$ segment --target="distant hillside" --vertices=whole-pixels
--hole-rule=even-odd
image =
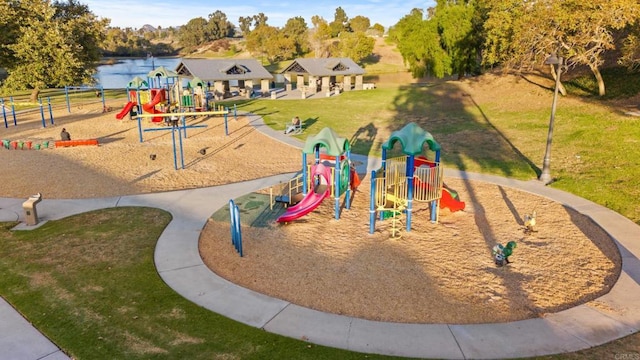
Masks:
[[[387,38],[377,37],[375,43],[373,53],[362,63],[368,74],[406,72],[407,70],[402,57],[395,44],[391,43]],[[243,38],[227,38],[200,47],[193,52],[181,56],[188,57],[223,58],[236,58],[240,59],[255,58],[253,55],[246,51]],[[268,68],[279,69],[284,68],[284,64],[288,65],[289,61],[285,61],[280,64],[273,64]],[[174,42],[173,47],[179,47]]]

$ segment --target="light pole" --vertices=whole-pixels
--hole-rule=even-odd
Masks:
[[[560,79],[564,63],[564,59],[561,57],[557,58],[555,54],[551,54],[544,63],[547,64],[555,65],[556,69],[556,79],[552,104],[546,147],[543,162],[543,167],[539,179],[545,186],[552,182],[552,178],[550,172],[550,156],[556,108],[558,95],[560,84]]]

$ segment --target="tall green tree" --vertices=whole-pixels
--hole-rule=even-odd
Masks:
[[[414,8],[410,13],[402,18],[389,32],[391,39],[396,42],[398,49],[402,55],[406,65],[408,66],[413,76],[417,78],[422,77],[428,74],[441,78],[452,74],[451,59],[441,45],[441,40],[438,31],[438,22],[432,19],[425,19],[422,9]]]
[[[479,18],[476,0],[438,0],[435,8],[429,8],[427,18],[420,9],[413,9],[411,13],[399,21],[390,32],[391,37],[397,42],[399,50],[414,76],[423,76],[427,74],[439,77],[456,74],[460,78],[469,73],[479,73],[481,60],[480,51],[483,42],[482,25],[476,20]]]
[[[353,18],[349,21],[349,25],[350,29],[354,32],[365,32],[369,29],[371,25],[370,20],[369,18],[364,16],[358,15]]]
[[[206,43],[207,39],[205,34],[205,30],[207,26],[207,20],[201,17],[191,19],[185,26],[180,27],[179,34],[179,38],[182,45],[186,47],[195,47]]]
[[[311,36],[311,40],[314,52],[316,58],[327,57],[328,53],[326,43],[331,37],[331,30],[329,25],[327,21],[323,18],[315,14],[312,18],[313,29]]]
[[[385,30],[384,26],[378,23],[375,23],[372,27],[373,33],[374,35],[379,36],[383,36],[385,31]]]
[[[375,40],[367,35],[363,32],[356,32],[354,33],[345,33],[341,35],[340,42],[338,46],[341,56],[350,58],[359,64],[363,59],[372,54],[375,44]]]
[[[232,23],[228,21],[226,14],[219,10],[217,10],[213,13],[209,14],[207,24],[205,29],[207,41],[212,41],[225,38],[233,35],[233,31],[234,27]]]
[[[295,54],[300,56],[306,54],[309,50],[310,46],[309,41],[308,28],[306,22],[303,17],[295,17],[287,20],[287,22],[283,28],[281,32],[284,37],[292,40],[294,44],[295,50]]]
[[[256,27],[267,25],[267,22],[268,18],[265,14],[261,12],[256,15],[253,16],[254,24],[254,28],[258,28]]]
[[[10,90],[25,89],[33,89],[32,98],[36,98],[40,89],[48,87],[59,87],[83,83],[92,83],[96,68],[101,55],[100,47],[109,19],[98,20],[88,7],[73,0],[52,3],[46,0],[14,1],[10,4],[16,7],[17,21],[19,25],[19,34],[13,43],[6,45],[13,55],[6,66],[9,74],[4,86]]]
[[[242,36],[245,37],[250,33],[253,21],[253,17],[239,17],[239,27],[242,33]]]
[[[246,48],[253,54],[265,58],[270,62],[274,59],[274,49],[279,45],[275,45],[279,40],[279,33],[277,28],[267,25],[261,25],[252,30],[246,38]]]
[[[22,18],[19,13],[20,8],[17,1],[4,0],[0,0],[0,22],[2,29],[0,32],[0,67],[5,67],[14,60],[14,54],[9,45],[14,44],[19,35],[20,27],[20,19]]]
[[[457,74],[459,79],[468,74],[476,74],[480,72],[480,50],[483,39],[481,32],[481,26],[479,30],[475,23],[477,10],[475,1],[466,1],[440,0],[437,4],[432,21],[436,21],[438,25],[438,34],[441,46],[451,60],[451,74]]]
[[[345,11],[342,7],[338,7],[335,11],[334,16],[334,20],[328,24],[331,30],[331,37],[337,37],[343,32],[349,31],[348,24],[349,26],[349,19]]]

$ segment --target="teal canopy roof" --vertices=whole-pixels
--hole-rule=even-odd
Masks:
[[[188,86],[188,87],[193,88],[200,87],[204,88],[206,85],[206,84],[203,80],[198,77],[195,77],[189,81]]]
[[[168,69],[163,66],[160,66],[155,69],[151,71],[147,74],[147,76],[152,78],[157,77],[170,78],[174,77],[178,77],[178,76],[177,72]]]
[[[441,148],[430,133],[425,131],[415,123],[412,122],[404,126],[403,128],[392,133],[391,137],[382,145],[384,149],[390,150],[394,147],[395,142],[400,141],[402,146],[402,150],[405,155],[420,155],[423,151],[423,147],[425,142],[427,143],[431,151],[439,151]]]
[[[339,156],[349,150],[349,142],[344,138],[338,136],[333,129],[327,127],[323,129],[316,135],[308,137],[303,148],[303,152],[309,154],[313,154],[317,145],[326,150],[326,154],[332,156]]]

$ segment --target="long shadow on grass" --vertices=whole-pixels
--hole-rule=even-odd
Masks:
[[[409,122],[414,122],[433,135],[435,139],[442,147],[442,158],[444,162],[454,166],[461,170],[466,170],[465,163],[474,163],[478,168],[488,172],[496,170],[509,178],[522,169],[523,162],[536,171],[536,166],[519,151],[504,135],[500,133],[485,114],[482,109],[468,94],[453,82],[434,84],[411,84],[400,87],[399,92],[393,102],[397,114],[395,118],[389,125],[390,132],[400,129]]]
[[[357,129],[355,133],[352,136],[349,141],[354,152],[360,154],[370,154],[375,140],[378,134],[378,129],[371,121],[370,123]]]
[[[491,169],[498,170],[508,177],[514,173],[513,169],[521,162],[531,163],[504,135],[499,132],[479,106],[464,90],[452,83],[442,83],[437,85],[425,84],[413,84],[401,87],[394,103],[397,113],[395,120],[389,124],[389,132],[400,129],[410,122],[415,122],[426,131],[430,132],[442,148],[442,157],[447,164],[452,164],[462,171],[469,171],[467,164],[475,164],[481,169]],[[485,242],[486,250],[479,250],[490,254],[494,246],[503,241],[499,239],[489,220],[484,207],[470,180],[463,179],[469,197],[466,201],[477,228]],[[530,299],[520,295],[527,293],[518,282],[511,282],[506,279],[504,270],[509,271],[511,268],[499,269],[495,266],[491,257],[487,255],[486,264],[486,271],[502,278],[509,299],[522,299],[527,302],[522,306],[536,312],[537,305]],[[501,199],[508,206],[512,203],[504,191]],[[509,306],[515,309],[516,304],[509,302]],[[398,149],[391,149],[393,153]]]

